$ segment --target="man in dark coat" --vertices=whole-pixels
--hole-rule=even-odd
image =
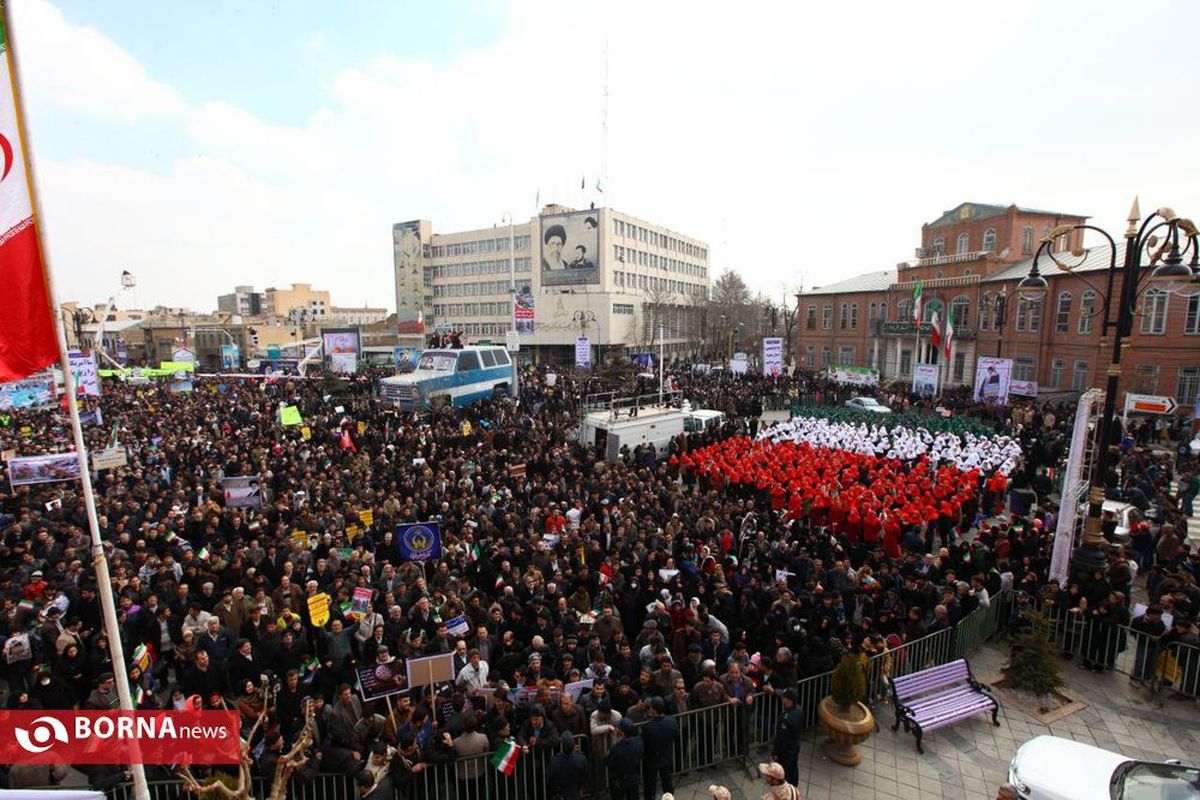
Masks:
[[[608,754],[609,783],[612,800],[637,800],[643,767],[644,743],[641,737],[637,735],[637,728],[630,720],[622,720],[617,727],[618,733],[616,740],[612,744]]]
[[[576,749],[575,738],[569,731],[563,733],[560,739],[560,751],[551,758],[546,769],[546,778],[547,794],[549,798],[565,800],[579,800],[587,771],[587,761]]]
[[[788,784],[798,785],[798,762],[801,736],[804,730],[803,714],[797,703],[798,699],[797,691],[793,688],[789,688],[782,693],[782,703],[783,709],[773,743],[774,760],[783,766]]]
[[[657,782],[661,779],[663,793],[674,791],[674,783],[671,771],[674,744],[679,736],[679,726],[674,718],[665,714],[665,703],[661,698],[655,697],[650,700],[651,719],[643,728],[641,736],[644,744],[643,779],[643,800],[653,800],[658,796],[655,792]]]

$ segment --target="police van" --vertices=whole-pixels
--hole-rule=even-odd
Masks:
[[[403,410],[431,409],[436,404],[464,406],[479,400],[508,394],[513,386],[513,362],[503,346],[468,346],[461,349],[431,349],[423,351],[413,372],[382,379],[381,398],[387,403]]]

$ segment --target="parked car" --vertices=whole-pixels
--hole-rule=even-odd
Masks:
[[[884,414],[891,413],[891,409],[874,398],[866,396],[859,396],[848,400],[844,402],[845,407],[856,410],[861,411]]]
[[[1165,800],[1200,800],[1200,767],[1189,767],[1175,761],[1161,762],[1146,762],[1071,740],[1050,736],[1038,736],[1021,745],[1010,764],[1008,781],[1017,789],[1020,800]]]

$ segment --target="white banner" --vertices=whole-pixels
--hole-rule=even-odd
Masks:
[[[100,396],[101,392],[99,376],[95,356],[93,352],[70,351],[68,355],[71,370],[76,386],[76,391],[85,395],[94,396]]]
[[[729,371],[734,374],[741,375],[745,374],[748,369],[748,361],[744,358],[734,358],[729,360],[728,365]]]
[[[1012,380],[1010,383],[1010,394],[1018,396],[1036,398],[1038,393],[1038,383],[1035,381],[1024,381]]]
[[[915,395],[926,397],[933,397],[937,395],[938,391],[939,367],[935,364],[916,364],[913,369],[913,375],[912,390]]]
[[[1064,585],[1068,577],[1069,562],[1074,543],[1074,530],[1081,496],[1088,486],[1082,475],[1082,462],[1087,443],[1088,427],[1093,406],[1103,394],[1097,389],[1091,389],[1083,394],[1079,401],[1073,429],[1067,464],[1062,486],[1059,513],[1055,533],[1049,576]]]
[[[778,337],[771,337],[762,339],[762,362],[764,375],[775,376],[782,374],[784,368],[783,351],[783,339]]]
[[[122,467],[126,466],[128,462],[127,449],[123,446],[118,446],[95,451],[92,451],[91,455],[92,459],[92,469],[97,471]]]
[[[589,337],[578,337],[576,341],[575,352],[575,362],[577,367],[591,367],[591,346]]]
[[[879,382],[879,374],[877,370],[869,368],[835,365],[831,365],[828,369],[828,377],[838,383],[842,384],[853,385],[876,386]]]
[[[980,356],[977,361],[977,367],[974,385],[974,398],[976,402],[992,405],[1007,405],[1009,400],[1011,373],[1013,363],[1012,359]]]

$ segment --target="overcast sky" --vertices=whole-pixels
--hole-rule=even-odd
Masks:
[[[437,232],[532,216],[536,201],[610,206],[710,242],[714,274],[735,267],[753,287],[779,297],[785,285],[817,285],[912,258],[923,224],[963,201],[1022,205],[1085,214],[1118,233],[1135,192],[1146,210],[1163,204],[1200,218],[1196,155],[1200,53],[1186,38],[1200,24],[1200,2],[1082,2],[761,4],[692,3],[329,2],[13,0],[14,25],[51,261],[61,298],[98,302],[117,292],[122,269],[137,275],[139,305],[184,305],[207,311],[235,284],[276,285],[305,281],[330,290],[336,305],[394,306],[390,224],[413,218],[431,219]],[[607,84],[607,136],[601,134]]]

